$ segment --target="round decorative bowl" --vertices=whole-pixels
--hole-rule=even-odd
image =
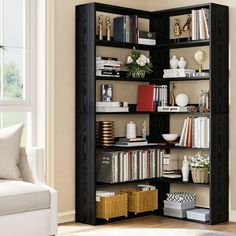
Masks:
[[[162,136],[167,142],[171,142],[176,140],[177,139],[179,135],[177,134],[162,134]]]

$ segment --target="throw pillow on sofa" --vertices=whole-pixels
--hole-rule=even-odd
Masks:
[[[18,124],[13,126],[1,129],[0,130],[0,178],[5,179],[11,179],[18,180],[21,178],[20,171],[18,167],[20,148],[21,135],[22,133],[23,128],[23,124]]]

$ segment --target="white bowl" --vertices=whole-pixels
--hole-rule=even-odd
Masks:
[[[170,142],[171,141],[175,141],[178,137],[180,135],[176,134],[162,134],[162,136],[165,140]]]

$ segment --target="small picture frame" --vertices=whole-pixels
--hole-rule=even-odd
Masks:
[[[113,88],[112,84],[102,84],[101,87],[101,101],[104,102],[112,102],[113,96]]]

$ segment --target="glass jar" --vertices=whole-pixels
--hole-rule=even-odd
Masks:
[[[209,90],[203,89],[205,90],[201,90],[200,94],[199,105],[199,112],[209,112]]]

